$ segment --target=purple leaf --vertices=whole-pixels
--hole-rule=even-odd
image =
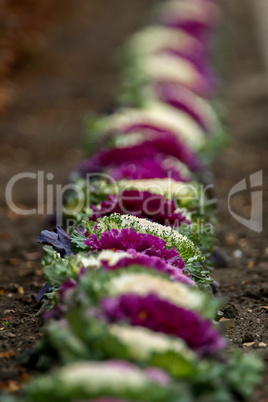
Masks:
[[[61,255],[61,257],[72,254],[70,236],[59,226],[57,226],[55,230],[52,232],[46,230],[42,231],[38,239],[38,243],[39,243],[47,245],[54,247],[52,248]]]

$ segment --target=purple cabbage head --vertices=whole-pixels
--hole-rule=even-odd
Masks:
[[[180,256],[179,252],[173,248],[169,250],[166,247],[166,243],[164,240],[150,234],[144,234],[136,232],[133,228],[120,229],[122,230],[113,229],[110,231],[104,231],[99,239],[98,239],[97,235],[93,234],[89,235],[85,240],[85,244],[93,251],[101,251],[107,249],[127,251],[132,249],[150,256],[156,256],[161,258],[172,265],[182,269],[185,267],[185,261]]]
[[[101,261],[103,267],[108,270],[114,270],[128,267],[134,265],[139,265],[157,270],[157,271],[169,274],[174,280],[191,286],[196,286],[195,282],[180,269],[169,264],[158,256],[149,256],[145,254],[137,252],[134,250],[129,249],[128,252],[132,257],[125,257],[121,259],[115,264],[111,266],[106,260]]]
[[[102,305],[102,312],[105,318],[111,323],[120,322],[126,322],[131,325],[145,327],[154,331],[159,332],[178,337],[184,340],[189,347],[197,352],[201,355],[211,355],[226,347],[226,341],[212,325],[211,321],[202,317],[199,313],[180,307],[176,306],[165,300],[160,299],[157,295],[153,294],[142,296],[135,294],[124,294],[116,298],[108,297],[103,300]]]
[[[143,218],[147,218],[154,222],[164,225],[180,227],[182,223],[187,224],[191,224],[181,212],[176,212],[177,208],[176,202],[173,200],[167,200],[161,195],[153,194],[149,192],[142,192],[135,190],[127,190],[121,192],[120,196],[116,195],[110,195],[107,200],[101,202],[99,208],[92,204],[90,207],[93,211],[93,215],[89,217],[89,219],[95,221],[99,218],[114,213],[135,215],[136,217]]]
[[[179,84],[171,84],[167,82],[159,82],[155,84],[154,89],[155,93],[159,98],[162,102],[166,103],[176,108],[185,112],[193,118],[206,133],[211,134],[213,130],[213,127],[210,118],[205,114],[204,110],[199,108],[199,103],[197,99],[195,94],[191,91]]]
[[[191,180],[190,176],[185,177],[179,169],[174,167],[167,167],[164,160],[156,158],[151,160],[147,159],[143,160],[139,160],[133,163],[126,162],[124,163],[120,163],[118,166],[112,167],[106,170],[107,174],[117,181],[122,180],[138,180],[159,178],[160,179],[168,178],[169,177],[176,181],[185,182],[190,182]]]
[[[131,124],[122,131],[123,136],[129,133],[137,132],[144,133],[146,139],[142,143],[126,147],[119,148],[115,147],[98,153],[90,158],[85,160],[78,166],[77,171],[80,175],[84,176],[88,173],[95,174],[105,171],[117,180],[124,178],[132,179],[137,178],[159,178],[167,177],[168,170],[169,171],[183,181],[187,181],[191,178],[182,178],[179,169],[168,169],[165,162],[166,158],[170,156],[175,158],[182,162],[192,171],[203,171],[204,167],[196,154],[181,140],[173,133],[152,125],[144,124]]]
[[[211,35],[215,28],[217,24],[218,16],[214,12],[214,5],[212,10],[211,7],[212,3],[217,4],[217,1],[204,0],[200,0],[200,5],[198,5],[205,14],[206,17],[202,19],[191,18],[191,16],[185,17],[187,16],[182,17],[179,13],[167,14],[160,16],[160,23],[165,25],[174,29],[181,29],[185,31],[189,34],[199,39],[202,43],[206,44],[210,44]],[[187,7],[187,1],[186,4]]]

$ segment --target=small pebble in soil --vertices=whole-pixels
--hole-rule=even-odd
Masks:
[[[11,309],[7,309],[3,311],[3,313],[4,315],[13,314],[15,313],[15,311]]]
[[[261,347],[265,347],[268,345],[266,343],[262,342],[260,342],[258,346]]]
[[[233,257],[236,258],[241,258],[243,255],[242,251],[238,249],[233,252]]]
[[[18,294],[24,294],[24,290],[22,286],[19,286],[17,290]]]
[[[246,238],[242,238],[238,241],[240,242],[238,243],[240,247],[244,248],[247,247],[248,243],[248,240]]]
[[[230,246],[235,244],[237,242],[237,238],[235,234],[233,233],[228,233],[225,238],[226,244]]]
[[[15,334],[11,332],[7,332],[6,335],[7,337],[12,338],[17,336]]]
[[[254,342],[246,342],[248,343],[243,343],[243,346],[249,347],[254,345]]]
[[[249,268],[247,269],[252,269],[255,265],[255,264],[254,260],[250,260],[247,267]]]

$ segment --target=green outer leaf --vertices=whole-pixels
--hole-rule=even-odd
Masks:
[[[81,234],[76,230],[75,229],[72,233],[71,238],[71,250],[74,252],[89,251],[90,249],[91,248],[85,245],[85,240],[86,240],[85,236]]]

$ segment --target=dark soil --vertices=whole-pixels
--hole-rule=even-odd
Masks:
[[[73,165],[81,159],[80,148],[83,135],[83,117],[90,112],[105,112],[113,106],[120,80],[119,74],[112,61],[119,46],[128,35],[139,27],[153,0],[138,0],[134,1],[113,0],[105,3],[98,0],[67,0],[64,4],[64,10],[60,10],[54,15],[49,34],[40,54],[25,65],[10,78],[14,94],[11,106],[0,121],[1,142],[0,153],[0,184],[2,190],[0,196],[0,213],[1,217],[0,240],[0,387],[14,391],[29,377],[16,360],[19,353],[28,349],[40,338],[42,332],[41,319],[35,315],[41,306],[34,299],[44,280],[40,261],[42,254],[41,247],[36,243],[39,232],[50,225],[46,218],[46,207],[44,214],[21,217],[10,210],[5,203],[5,188],[9,179],[17,173],[42,171],[54,174],[53,184],[64,184]],[[268,286],[267,202],[264,197],[264,230],[259,234],[249,230],[234,220],[228,211],[227,198],[229,191],[237,182],[262,168],[264,179],[264,196],[267,192],[266,178],[268,167],[267,98],[263,92],[259,75],[263,70],[253,23],[247,7],[235,7],[235,1],[226,14],[230,31],[225,57],[223,94],[229,111],[231,145],[214,162],[215,185],[219,203],[220,223],[218,233],[220,246],[228,259],[228,268],[214,270],[214,276],[220,284],[219,294],[225,301],[226,306],[222,310],[230,346],[241,347],[247,353],[250,349],[258,350],[268,362]],[[35,179],[20,180],[15,187],[15,200],[23,208],[37,208],[37,191]],[[248,217],[250,213],[250,194],[245,192],[234,196],[232,206],[241,216]],[[254,400],[265,402],[268,389],[267,384],[258,391]]]
[[[268,228],[268,200],[267,196],[268,154],[268,96],[263,89],[265,85],[262,76],[263,68],[256,36],[256,32],[249,7],[241,7],[240,2],[235,2],[228,14],[230,18],[229,23],[232,30],[229,36],[230,45],[226,53],[227,60],[225,64],[224,97],[227,102],[230,124],[231,144],[223,154],[218,156],[213,166],[215,177],[216,191],[219,201],[219,212],[220,221],[218,237],[221,247],[228,259],[228,268],[218,269],[214,271],[214,277],[220,284],[219,295],[228,303],[224,309],[223,322],[226,318],[226,331],[230,347],[242,348],[245,353],[253,350],[259,352],[267,366],[268,360]],[[228,211],[228,193],[234,185],[245,178],[249,189],[234,196],[231,205],[232,209],[241,216],[248,219],[250,215],[251,206],[249,176],[259,170],[263,170],[263,186],[254,190],[263,190],[263,231],[258,233],[246,228],[235,220]],[[268,377],[266,373],[265,384],[256,394],[254,401],[268,401]]]

